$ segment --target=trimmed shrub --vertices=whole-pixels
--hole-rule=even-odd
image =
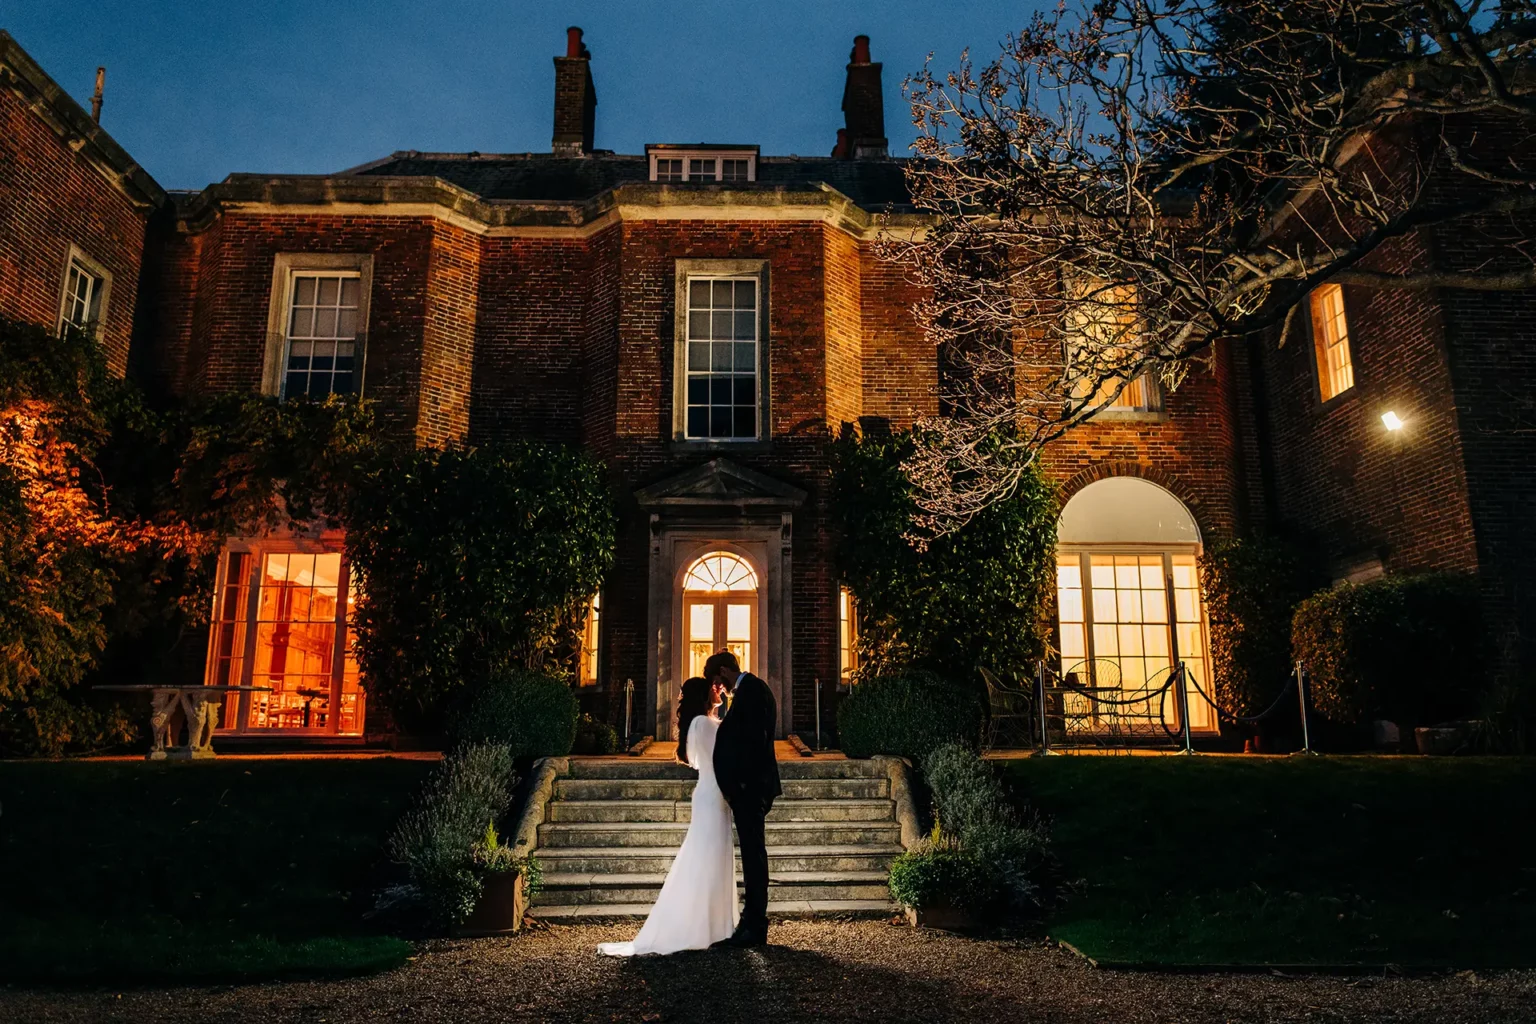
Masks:
[[[879,753],[906,756],[920,764],[934,748],[949,742],[977,746],[986,710],[980,692],[973,686],[955,683],[928,671],[910,670],[861,682],[841,701],[836,714],[841,747],[849,757],[868,757]]]
[[[605,722],[598,721],[588,714],[582,714],[578,722],[572,752],[585,755],[605,755],[617,752],[620,745],[620,740],[617,730]]]
[[[892,897],[903,905],[920,908],[948,905],[961,910],[982,912],[995,904],[997,893],[996,883],[985,863],[951,839],[936,833],[896,859],[890,871],[889,888]]]
[[[1292,654],[1310,672],[1312,704],[1320,714],[1340,724],[1355,724],[1382,717],[1406,727],[1437,722],[1466,715],[1473,709],[1485,654],[1478,595],[1472,577],[1454,574],[1426,574],[1411,576],[1390,576],[1318,593],[1297,607],[1292,626]]]
[[[451,725],[450,738],[454,744],[491,743],[504,745],[514,759],[567,755],[571,752],[577,733],[578,701],[570,687],[556,675],[530,670],[512,670],[488,681],[472,693]]]
[[[510,750],[503,744],[474,744],[454,749],[428,778],[415,806],[402,817],[387,845],[392,858],[405,866],[413,886],[417,889],[435,921],[447,926],[461,921],[472,912],[484,885],[475,861],[477,845],[507,810],[516,784]]]

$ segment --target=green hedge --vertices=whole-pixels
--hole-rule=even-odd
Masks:
[[[451,722],[449,733],[452,744],[492,743],[506,745],[513,758],[561,756],[571,753],[577,732],[578,704],[575,694],[563,680],[551,674],[530,670],[512,670],[486,681],[472,693]]]
[[[866,757],[878,754],[901,755],[920,763],[932,750],[946,743],[959,743],[971,747],[977,747],[986,710],[978,687],[956,682],[930,672],[915,669],[870,679],[857,685],[838,707],[837,718],[840,745],[849,757]]]
[[[1356,724],[1382,717],[1409,728],[1470,714],[1484,679],[1484,637],[1477,591],[1472,577],[1453,574],[1427,574],[1410,576],[1390,576],[1317,593],[1297,608],[1292,625],[1292,657],[1303,662],[1310,675],[1312,706],[1328,719],[1343,724]]]

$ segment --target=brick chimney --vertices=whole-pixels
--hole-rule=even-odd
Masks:
[[[582,40],[582,30],[575,26],[568,28],[567,54],[563,57],[555,57],[555,90],[552,152],[558,156],[584,156],[593,152],[596,94],[590,67],[590,54]]]
[[[861,35],[855,37],[847,73],[842,109],[845,115],[846,135],[840,134],[837,155],[847,159],[882,158],[888,156],[888,144],[884,127],[882,81],[882,64],[870,62],[869,36]]]

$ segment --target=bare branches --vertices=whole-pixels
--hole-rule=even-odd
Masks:
[[[1536,260],[1526,255],[1523,230],[1509,230],[1504,257],[1483,268],[1381,270],[1371,257],[1392,240],[1429,227],[1497,219],[1510,226],[1536,207],[1536,91],[1528,61],[1536,44],[1536,2],[1464,0],[1078,0],[1076,6],[1037,16],[982,67],[965,58],[947,75],[928,69],[906,82],[918,139],[908,179],[916,204],[937,217],[926,236],[884,246],[929,292],[916,314],[944,364],[943,416],[925,427],[909,467],[931,530],[947,530],[1011,490],[1022,468],[1047,442],[1106,410],[1150,410],[1219,344],[1287,327],[1310,291],[1325,280],[1366,287],[1512,289],[1536,287]]]

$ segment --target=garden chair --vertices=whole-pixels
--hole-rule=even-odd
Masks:
[[[983,747],[989,751],[1000,748],[1014,748],[1034,746],[1034,703],[1030,692],[1009,685],[986,667],[977,666],[987,689],[989,713]]]

